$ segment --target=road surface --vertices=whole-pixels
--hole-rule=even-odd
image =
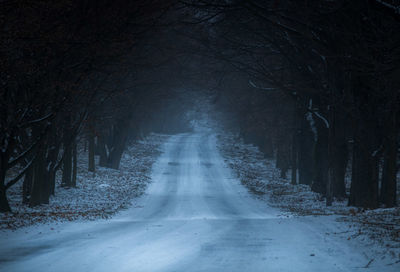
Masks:
[[[280,212],[269,207],[249,193],[232,174],[217,151],[215,135],[198,133],[172,136],[164,146],[164,153],[153,166],[152,183],[144,196],[134,202],[131,208],[124,211],[111,220],[103,220],[92,222],[69,223],[52,232],[19,234],[3,240],[0,250],[0,271],[76,272],[81,271],[111,272],[128,271],[287,271],[359,271],[368,263],[368,259],[356,250],[334,236],[325,234],[329,227],[322,224],[315,224],[312,219],[283,216]]]

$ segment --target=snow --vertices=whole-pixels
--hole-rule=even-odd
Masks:
[[[385,6],[394,10],[396,12],[394,13],[400,14],[400,7],[398,4],[397,6],[387,2],[388,1],[379,0],[375,0]]]
[[[263,90],[267,90],[271,91],[272,90],[276,90],[276,88],[270,88],[257,86],[250,78],[249,81],[248,81],[251,87],[252,86],[254,88]]]
[[[317,111],[313,111],[313,113],[323,121],[327,129],[328,127],[328,130],[330,126],[328,120],[319,113]]]
[[[172,135],[162,146],[163,153],[152,167],[151,182],[145,194],[133,200],[132,205],[109,220],[98,220],[90,222],[71,222],[62,224],[36,225],[11,231],[7,230],[0,233],[0,270],[5,271],[181,271],[361,271],[400,271],[394,259],[376,260],[373,251],[377,246],[370,247],[356,239],[347,239],[350,233],[347,224],[337,220],[338,215],[324,216],[301,216],[269,206],[267,194],[253,194],[236,178],[237,168],[230,169],[231,162],[235,167],[235,151],[228,158],[227,147],[233,145],[229,137],[220,137],[219,146],[227,162],[218,151],[216,136],[210,133]],[[262,164],[253,158],[258,154],[255,148],[243,154],[247,159],[241,164],[253,167],[247,170],[250,178],[254,169],[261,169]],[[239,144],[237,150],[251,147]],[[304,189],[299,190],[307,196],[312,195]],[[110,183],[103,180],[97,186]]]
[[[100,218],[108,218],[119,210],[125,208],[130,205],[131,199],[142,194],[150,181],[150,173],[152,165],[160,153],[159,147],[169,136],[164,135],[152,134],[144,140],[133,143],[123,155],[121,161],[120,170],[115,170],[101,167],[97,167],[95,174],[87,171],[88,159],[87,153],[82,150],[79,155],[78,163],[77,188],[64,188],[60,186],[61,182],[61,175],[58,175],[55,196],[50,197],[50,204],[31,208],[21,203],[22,181],[12,187],[8,191],[8,197],[13,213],[4,214],[0,214],[0,229],[12,229],[37,223],[47,223],[56,221],[70,221],[80,219],[85,219],[92,220]]]
[[[336,200],[331,207],[326,207],[325,200],[320,194],[312,192],[308,185],[293,185],[286,179],[280,178],[279,170],[275,168],[275,162],[264,157],[257,147],[250,144],[245,144],[231,133],[230,135],[219,135],[218,146],[225,159],[240,180],[251,192],[256,193],[258,197],[272,206],[283,210],[294,216],[313,216],[317,221],[324,220],[333,220],[332,224],[338,229],[332,232],[347,240],[353,240],[358,244],[368,247],[368,256],[375,259],[368,267],[372,267],[381,260],[384,267],[394,265],[400,270],[400,208],[365,210],[347,206],[347,200]],[[346,184],[349,186],[349,179]]]

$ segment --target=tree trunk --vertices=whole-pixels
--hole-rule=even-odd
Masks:
[[[378,200],[379,160],[382,147],[381,134],[382,132],[379,126],[379,120],[377,102],[371,94],[378,91],[371,89],[371,78],[368,76],[362,76],[358,75],[353,78],[352,83],[353,102],[355,106],[353,113],[353,120],[354,134],[353,138],[354,142],[353,151],[353,169],[349,200],[348,204],[352,206],[367,208],[378,208]]]
[[[26,173],[24,178],[23,185],[22,200],[23,204],[28,204],[29,202],[30,197],[32,188],[33,174],[33,167],[30,167],[30,168]]]
[[[0,157],[0,168],[1,166],[0,173],[0,212],[10,212],[11,210],[7,197],[6,193],[5,184],[6,164],[4,158]]]
[[[272,140],[271,136],[266,133],[264,134],[263,147],[262,151],[264,155],[264,158],[272,159],[274,156],[274,154]]]
[[[294,132],[292,137],[291,164],[291,170],[292,168],[291,175],[291,184],[296,185],[297,183],[297,168],[298,162],[297,164],[298,152],[298,148],[297,139],[298,141],[297,135],[298,137],[297,132]]]
[[[344,138],[339,138],[341,139],[336,138],[336,142],[335,144],[332,165],[332,194],[334,197],[343,198],[346,196],[346,192],[345,179],[346,172],[348,160],[348,156],[347,145]]]
[[[129,122],[125,121],[121,121],[118,125],[115,126],[113,133],[113,144],[112,149],[113,149],[109,157],[109,167],[113,168],[114,169],[118,169],[126,143],[128,136],[128,134]]]
[[[43,198],[45,198],[41,195],[44,193],[43,189],[45,185],[43,184],[45,179],[44,170],[44,156],[42,148],[37,152],[37,153],[34,164],[33,178],[31,194],[29,205],[31,207],[33,207],[42,204]]]
[[[0,212],[11,212],[11,208],[10,208],[6,194],[6,190],[5,190],[4,186],[0,186]]]
[[[104,135],[101,135],[98,139],[98,149],[100,157],[99,164],[102,167],[107,167],[108,165],[108,156],[106,148],[106,143]]]
[[[73,137],[72,139],[71,122],[71,117],[68,115],[64,117],[63,138],[63,151],[64,151],[62,164],[63,166],[62,181],[61,186],[66,187],[71,187],[72,165],[72,143]]]
[[[110,162],[109,167],[113,169],[119,169],[119,167],[123,152],[125,148],[125,144],[126,143],[122,142],[121,143],[114,147],[114,149],[110,157]]]
[[[317,124],[318,133],[318,137],[317,141],[315,145],[314,156],[314,173],[313,182],[311,187],[312,191],[326,195],[328,176],[329,167],[328,162],[328,130],[325,125],[319,120]]]
[[[310,185],[312,184],[313,176],[313,157],[315,145],[315,140],[318,136],[313,134],[317,132],[313,132],[310,125],[310,121],[303,117],[301,123],[301,128],[298,137],[298,164],[299,180],[299,184],[303,184]],[[312,118],[312,116],[308,116],[308,118]],[[310,115],[312,113],[307,113]]]
[[[72,146],[72,157],[73,163],[72,172],[71,187],[76,187],[77,173],[77,145],[76,140],[74,140]]]
[[[289,156],[287,148],[287,144],[283,143],[282,140],[282,138],[278,144],[277,153],[276,167],[279,169],[280,169],[280,177],[284,179],[286,179],[287,172],[289,168],[289,160],[288,156]]]
[[[89,136],[88,143],[89,141],[88,159],[88,171],[93,172],[95,172],[95,138],[94,134],[92,130],[90,130],[89,133],[88,138]]]
[[[338,110],[337,111],[335,106],[330,107],[334,112],[331,113],[330,130],[332,130],[330,133],[329,146],[330,144],[330,171],[331,193],[332,197],[344,198],[346,196],[345,177],[348,159],[348,155],[346,137],[346,126],[347,120],[346,116]]]
[[[50,195],[55,195],[56,176],[56,171],[52,169],[51,169],[49,173],[48,172],[49,186]]]
[[[48,152],[47,165],[48,165],[47,172],[48,181],[49,187],[49,191],[50,195],[55,195],[56,171],[55,167],[56,165],[59,152],[60,144],[59,142],[57,145],[52,147]]]
[[[71,146],[67,144],[67,146],[64,141],[64,148],[63,167],[62,182],[62,186],[67,187],[71,187],[72,165],[72,150]]]
[[[51,193],[51,186],[49,176],[50,173],[48,172],[46,168],[47,168],[45,164],[43,164],[42,167],[43,167],[42,171],[44,172],[42,174],[43,178],[42,185],[41,204],[49,204],[49,200]]]
[[[397,205],[397,198],[396,200],[397,192],[397,176],[396,178],[397,170],[397,148],[398,150],[397,141],[397,136],[398,130],[396,116],[397,114],[395,106],[393,106],[385,129],[386,133],[384,141],[384,158],[382,178],[381,188],[380,195],[380,202],[384,204],[387,207],[393,207]]]
[[[368,208],[378,208],[378,159],[377,148],[375,144],[371,133],[374,129],[367,125],[365,120],[359,120],[354,137],[353,160],[353,166],[352,181],[348,205],[352,206]]]
[[[57,133],[57,129],[55,125],[53,125],[50,131],[49,136],[49,147],[47,153],[47,168],[46,166],[49,189],[49,194],[54,196],[55,192],[56,174],[57,169],[55,169],[56,165],[57,165],[60,148],[62,143],[62,139],[59,139]]]

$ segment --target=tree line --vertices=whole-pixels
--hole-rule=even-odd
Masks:
[[[348,205],[367,208],[390,207],[397,205],[398,140],[399,136],[400,85],[400,17],[397,11],[398,3],[387,1],[342,0],[334,1],[209,1],[186,1],[196,12],[193,20],[198,22],[196,35],[189,35],[204,55],[229,65],[218,98],[221,107],[230,112],[230,126],[236,129],[245,141],[258,145],[266,156],[274,157],[283,178],[291,168],[291,182],[310,185],[312,190],[325,196],[327,205],[331,205],[334,198],[348,198]],[[346,192],[345,174],[351,174],[350,192]]]
[[[350,205],[368,208],[396,205],[398,160],[400,80],[400,24],[396,1],[353,0],[321,1],[202,0],[92,1],[61,0],[53,2],[21,1],[3,1],[0,5],[0,97],[0,212],[10,211],[6,191],[19,181],[23,182],[22,200],[28,205],[33,206],[48,202],[55,189],[56,171],[62,171],[62,186],[74,187],[76,183],[78,143],[87,142],[90,171],[95,171],[94,154],[100,155],[99,165],[118,169],[122,153],[128,141],[154,131],[175,133],[188,126],[181,118],[183,110],[198,108],[192,91],[211,97],[211,102],[227,114],[224,122],[238,131],[244,140],[258,145],[267,157],[274,157],[283,178],[291,168],[291,182],[310,185],[312,190],[326,196],[328,206],[336,198],[348,197]],[[351,192],[346,192],[345,175],[351,173]]]
[[[167,58],[163,52],[154,52],[158,40],[154,39],[161,31],[162,24],[167,24],[166,15],[175,1],[155,0],[147,1],[89,1],[62,0],[58,1],[1,1],[0,6],[0,82],[0,212],[11,211],[7,198],[7,190],[19,181],[23,183],[22,201],[31,207],[49,203],[50,196],[55,193],[56,173],[62,171],[62,187],[76,187],[77,174],[78,144],[84,142],[88,149],[89,159],[88,170],[94,172],[96,167],[94,156],[99,155],[100,166],[118,169],[122,154],[128,141],[146,135],[151,131],[170,132],[173,125],[177,131],[186,125],[172,122],[168,128],[154,122],[161,113],[174,119],[180,113],[169,108],[163,103],[180,95],[172,91],[172,84],[162,64]],[[152,75],[158,73],[157,78]]]

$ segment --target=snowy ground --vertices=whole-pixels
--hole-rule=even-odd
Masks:
[[[347,240],[348,224],[335,220],[340,216],[296,216],[269,206],[263,199],[258,199],[243,186],[218,152],[215,135],[204,133],[173,135],[163,146],[163,153],[152,167],[152,181],[145,194],[134,200],[132,205],[109,220],[98,220],[90,222],[70,222],[58,225],[39,225],[0,232],[0,271],[97,271],[247,271],[399,271],[400,265],[390,258],[376,260],[373,247],[354,239]]]
[[[264,158],[263,154],[257,148],[250,144],[245,144],[238,138],[231,134],[218,135],[218,146],[226,162],[240,180],[248,189],[270,205],[281,209],[297,216],[331,216],[337,222],[343,222],[343,224],[336,224],[341,230],[333,233],[349,240],[354,240],[370,247],[370,253],[366,255],[373,259],[371,266],[378,258],[389,264],[397,264],[400,272],[400,208],[380,209],[367,211],[347,206],[347,200],[336,200],[331,207],[326,207],[324,198],[319,194],[312,192],[308,185],[292,185],[289,180],[290,172],[287,179],[280,178],[279,170],[275,168],[275,161]]]
[[[77,188],[72,188],[68,189],[60,187],[61,177],[58,176],[55,192],[55,196],[51,197],[49,205],[43,205],[32,208],[22,204],[21,196],[22,194],[22,181],[13,187],[8,192],[8,196],[13,213],[4,214],[0,214],[0,229],[13,229],[34,224],[69,221],[80,219],[91,220],[102,218],[108,218],[120,209],[127,208],[133,198],[142,194],[150,181],[150,174],[152,165],[161,153],[159,147],[169,136],[164,135],[152,134],[145,139],[130,145],[126,152],[124,152],[119,170],[115,170],[101,167],[97,167],[95,174],[87,171],[87,153],[82,151],[79,155],[78,162]]]

